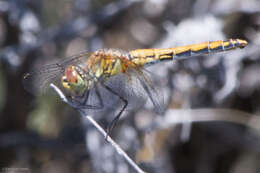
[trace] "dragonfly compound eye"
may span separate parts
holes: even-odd
[[[62,81],[61,79],[62,86],[70,92],[77,95],[81,95],[85,92],[86,88],[86,85],[84,80],[80,74],[77,70],[75,66],[70,66],[66,68],[63,76],[62,77]]]

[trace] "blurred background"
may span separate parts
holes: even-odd
[[[112,137],[138,164],[145,172],[186,173],[196,172],[203,173],[256,173],[260,171],[260,133],[259,129],[260,93],[260,0],[254,0],[92,0],[7,0],[0,0],[0,172],[75,173],[91,172],[100,173],[118,172],[123,173],[135,172],[121,156],[105,141],[104,137],[75,110],[61,101],[57,95],[36,97],[24,90],[22,83],[23,74],[44,64],[59,60],[84,50],[94,51],[100,48],[119,48],[127,51],[138,48],[166,48],[195,43],[232,38],[246,39],[250,44],[244,49],[158,65],[147,69],[156,73],[155,83],[163,95],[167,108],[165,114],[160,116],[155,114],[149,101],[143,108],[126,112],[112,133]],[[93,116],[104,128],[113,119],[113,115]]]

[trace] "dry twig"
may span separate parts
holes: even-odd
[[[81,115],[85,118],[89,120],[91,124],[93,124],[96,128],[106,139],[112,146],[116,149],[117,153],[124,157],[127,162],[139,173],[145,173],[128,155],[106,132],[91,116],[84,114],[84,112],[82,111],[80,111]],[[53,88],[62,100],[63,101],[68,104],[72,106],[74,105],[66,98],[66,97],[60,89],[55,85],[51,83],[50,86],[52,88]]]

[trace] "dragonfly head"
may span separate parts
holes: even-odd
[[[81,95],[86,91],[87,87],[86,83],[84,79],[84,75],[83,71],[75,66],[70,66],[66,68],[61,80],[61,83],[63,87],[74,95]]]

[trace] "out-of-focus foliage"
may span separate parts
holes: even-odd
[[[114,150],[97,131],[74,110],[61,102],[59,98],[54,96],[45,96],[35,97],[26,92],[22,85],[22,77],[25,72],[38,68],[43,64],[49,63],[84,50],[94,51],[99,48],[119,48],[127,51],[138,48],[166,48],[181,45],[230,38],[240,38],[248,40],[249,44],[245,49],[170,63],[157,65],[148,69],[155,74],[155,84],[163,95],[168,106],[164,116],[156,116],[149,102],[141,109],[126,112],[111,135],[128,154],[138,162],[141,168],[148,172],[174,172],[178,173],[193,172],[207,173],[211,172],[226,173],[259,172],[259,156],[260,135],[258,127],[260,123],[258,116],[260,105],[260,48],[260,2],[256,0],[140,0],[39,0],[35,1],[25,0],[0,0],[0,172],[10,172],[16,170],[20,172],[71,172],[78,173],[93,172],[98,173],[118,172],[122,173],[135,172]],[[105,128],[115,115],[108,113],[104,116],[98,115],[93,115]],[[197,108],[208,108],[204,110],[193,110]],[[215,108],[226,108],[221,111]]]

